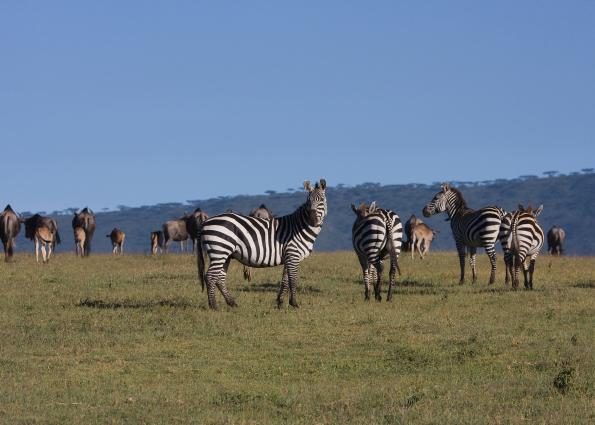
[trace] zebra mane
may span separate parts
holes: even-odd
[[[450,186],[449,189],[451,191],[455,194],[460,201],[461,205],[461,206],[463,209],[467,209],[469,208],[461,192],[456,188],[452,186]]]

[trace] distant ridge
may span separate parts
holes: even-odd
[[[471,208],[477,208],[488,205],[497,205],[509,210],[516,208],[518,203],[537,205],[544,203],[544,210],[539,219],[545,231],[555,224],[564,227],[567,233],[567,253],[577,255],[595,255],[595,174],[592,169],[584,169],[582,173],[572,173],[568,175],[558,175],[553,171],[544,173],[547,177],[523,176],[516,179],[503,179],[479,182],[451,182],[461,190]],[[231,209],[236,212],[248,213],[251,209],[263,203],[277,216],[290,213],[306,199],[305,193],[297,191],[278,193],[270,191],[263,195],[245,195],[188,201],[183,203],[164,203],[151,206],[133,207],[121,206],[119,211],[97,212],[97,235],[106,234],[116,226],[126,231],[126,252],[149,253],[149,232],[158,229],[165,220],[181,216],[199,206],[211,216]],[[351,250],[351,228],[354,216],[350,208],[351,203],[376,201],[380,207],[392,209],[405,221],[413,213],[421,217],[421,209],[439,189],[439,182],[431,184],[404,184],[382,185],[375,183],[365,183],[352,187],[338,184],[327,189],[329,212],[315,246],[317,251]],[[424,220],[432,227],[441,231],[433,244],[432,249],[454,249],[454,244],[448,223],[444,221],[445,216],[438,216]],[[59,223],[64,242],[58,248],[58,252],[74,250],[70,225],[71,214],[54,214]],[[93,241],[93,252],[109,252],[111,248],[108,239],[97,237]],[[24,239],[21,231],[16,252],[32,251],[32,244]],[[178,248],[174,242],[172,252]]]

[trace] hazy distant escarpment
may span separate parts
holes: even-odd
[[[497,205],[509,210],[514,209],[518,203],[537,205],[544,203],[544,210],[539,219],[545,231],[555,224],[564,227],[567,233],[567,253],[578,255],[595,255],[595,174],[591,168],[579,173],[560,175],[554,172],[545,172],[545,177],[523,176],[516,179],[478,182],[451,182],[462,191],[471,209],[489,205]],[[199,207],[211,215],[228,211],[247,213],[253,208],[264,202],[277,216],[290,213],[306,199],[305,192],[297,190],[283,193],[268,191],[261,195],[246,195],[160,204],[150,206],[132,207],[123,206],[117,211],[102,212],[96,207],[97,225],[93,246],[95,252],[107,252],[111,250],[109,239],[105,237],[116,225],[126,232],[125,252],[149,253],[149,233],[160,228],[163,221],[178,217]],[[379,206],[394,210],[404,221],[413,213],[421,217],[421,210],[439,189],[439,182],[431,184],[405,184],[383,185],[375,183],[365,183],[352,187],[342,185],[338,182],[327,190],[329,213],[314,249],[322,251],[351,250],[351,229],[354,217],[349,204],[376,201]],[[454,249],[454,244],[445,214],[423,220],[440,233],[433,243],[432,249]],[[63,245],[58,247],[59,252],[74,249],[71,226],[71,214],[55,212],[51,214],[58,219],[62,235]],[[32,244],[24,239],[21,231],[16,252],[32,249]],[[178,250],[179,245],[174,242],[172,251]]]

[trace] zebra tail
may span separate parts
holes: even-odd
[[[205,275],[204,271],[205,267],[205,263],[202,249],[202,245],[200,233],[200,229],[198,234],[196,250],[197,260],[198,276],[201,283],[201,291],[204,292],[205,286]]]
[[[400,268],[398,262],[395,245],[394,246],[393,231],[393,225],[391,217],[387,217],[387,227],[388,245],[391,264],[393,261],[399,274],[401,274]]]

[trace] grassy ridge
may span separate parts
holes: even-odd
[[[534,292],[504,289],[501,259],[497,285],[487,287],[488,257],[479,258],[479,285],[458,286],[458,262],[455,253],[436,253],[423,261],[402,258],[402,275],[393,303],[364,302],[359,266],[353,253],[315,254],[302,265],[299,295],[301,310],[274,308],[281,269],[258,269],[252,284],[242,284],[239,264],[231,266],[228,285],[240,307],[228,310],[221,298],[222,312],[208,312],[206,298],[195,281],[196,267],[192,256],[145,257],[96,255],[82,261],[69,254],[57,255],[48,266],[36,265],[33,256],[17,255],[15,264],[0,264],[3,295],[0,299],[0,421],[6,423],[275,423],[528,423],[593,423],[594,399],[595,258],[538,258]]]

